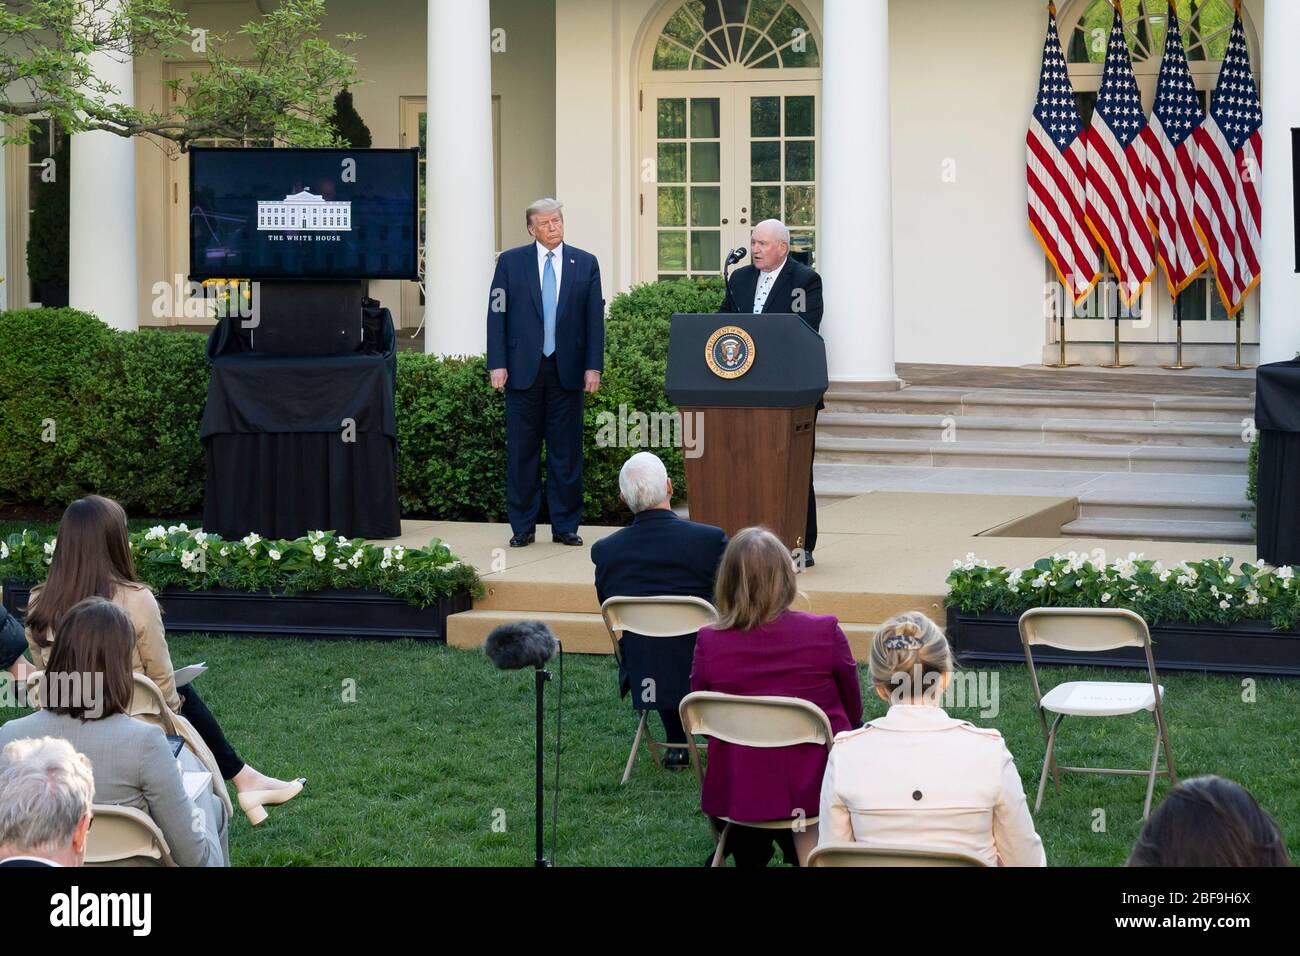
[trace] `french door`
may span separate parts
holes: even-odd
[[[728,249],[747,245],[754,224],[768,218],[782,219],[791,229],[791,255],[815,266],[817,217],[817,138],[820,122],[820,81],[739,82],[669,83],[646,86],[641,95],[639,233],[639,277],[641,281],[719,274]]]

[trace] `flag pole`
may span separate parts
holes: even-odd
[[[1175,363],[1171,365],[1163,365],[1165,369],[1176,370],[1197,368],[1199,366],[1184,364],[1183,359],[1183,333],[1181,299],[1180,295],[1174,295],[1173,300],[1174,313],[1177,330],[1177,346]]]
[[[1235,321],[1235,362],[1231,365],[1224,365],[1219,367],[1228,370],[1247,370],[1256,367],[1243,364],[1241,358],[1242,343],[1241,340],[1241,312],[1238,312]]]
[[[1059,318],[1058,351],[1059,358],[1057,363],[1045,363],[1045,368],[1063,368],[1074,367],[1080,364],[1068,362],[1066,356],[1066,310],[1064,304],[1067,298],[1070,304],[1070,311],[1073,312],[1073,290],[1061,285],[1064,293]]]
[[[1112,364],[1104,364],[1100,367],[1115,369],[1133,367],[1134,363],[1122,363],[1120,352],[1120,322],[1118,296],[1118,280],[1117,283],[1117,307],[1114,317],[1114,335],[1113,340],[1114,358]],[[1109,310],[1109,294],[1105,293],[1103,297],[1103,308],[1104,312]]]

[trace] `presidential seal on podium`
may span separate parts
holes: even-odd
[[[756,354],[754,342],[751,336],[744,329],[733,326],[725,326],[713,332],[706,344],[706,362],[713,373],[721,378],[732,379],[742,376],[752,367]]]

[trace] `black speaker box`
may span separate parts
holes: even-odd
[[[286,356],[317,356],[342,354],[360,350],[363,341],[362,302],[366,290],[362,281],[274,281],[262,280],[254,288],[254,305],[257,324],[246,331],[250,352]]]

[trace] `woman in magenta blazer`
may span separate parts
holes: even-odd
[[[861,725],[863,709],[856,664],[846,638],[835,617],[790,610],[796,594],[794,567],[789,551],[772,533],[761,527],[739,531],[726,548],[718,572],[715,596],[719,622],[698,632],[691,679],[691,688],[739,695],[801,697],[824,710],[835,734]],[[708,815],[754,822],[816,816],[828,749],[812,744],[776,749],[747,747],[710,739],[701,806]],[[772,839],[780,839],[786,860],[791,859],[789,832],[734,828],[727,841],[738,865],[766,865],[772,855]],[[802,860],[817,842],[816,825],[795,836]]]

